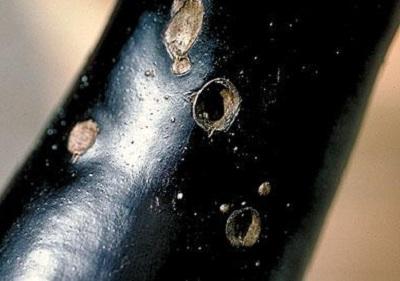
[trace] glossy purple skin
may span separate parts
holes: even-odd
[[[101,43],[89,62],[76,86],[49,126],[40,143],[11,183],[0,207],[0,275],[3,280],[132,280],[139,281],[162,280],[297,280],[301,277],[355,137],[372,82],[394,30],[393,22],[398,23],[398,0],[343,1],[333,3],[276,1],[250,3],[203,0],[206,10],[203,30],[190,52],[193,65],[190,74],[178,77],[171,73],[171,60],[162,41],[162,35],[170,16],[171,1],[125,1],[120,3]],[[193,121],[190,95],[210,80],[219,77],[227,78],[235,84],[242,98],[240,113],[228,131],[215,133],[212,138]],[[233,248],[225,236],[225,224],[229,214],[220,213],[219,206],[224,203],[231,203],[231,212],[249,205],[260,213],[262,223],[261,238],[252,248]],[[69,132],[78,121],[94,119],[101,130],[94,145],[74,163],[66,147]],[[258,196],[258,186],[265,181],[271,182],[271,193],[266,197]],[[52,144],[58,144],[58,150],[52,149]]]

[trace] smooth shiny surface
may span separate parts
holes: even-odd
[[[150,267],[155,270],[162,264],[163,252],[167,252],[169,240],[175,235],[171,231],[174,227],[173,208],[164,202],[158,203],[157,194],[168,191],[174,193],[173,189],[167,190],[166,181],[179,162],[194,124],[191,115],[191,105],[188,94],[200,88],[213,68],[211,62],[212,44],[205,45],[200,42],[193,52],[193,60],[197,62],[192,69],[192,77],[176,80],[170,69],[170,60],[164,48],[160,34],[165,23],[165,13],[145,12],[140,17],[134,32],[122,49],[109,76],[104,94],[104,101],[90,110],[90,117],[96,121],[100,129],[96,142],[77,162],[70,165],[67,173],[68,183],[56,194],[44,194],[30,204],[28,212],[15,228],[36,229],[32,232],[24,232],[16,237],[8,237],[6,250],[2,252],[3,257],[13,256],[0,270],[0,275],[9,280],[58,280],[60,276],[66,280],[89,280],[95,276],[101,280],[118,279],[124,267],[133,264],[139,268],[129,278],[136,280],[151,280],[146,269]],[[133,249],[126,253],[119,248],[124,239],[131,241]],[[54,187],[45,183],[34,186],[44,193]],[[81,88],[90,87],[90,81],[85,74],[81,80]],[[199,57],[200,51],[206,48],[211,55]],[[89,265],[95,263],[103,264],[102,271]],[[148,70],[155,73],[151,76],[145,75]],[[128,228],[135,223],[135,229]],[[23,253],[22,258],[17,252]],[[154,231],[158,233],[155,238]]]
[[[281,22],[273,19],[264,25],[263,7],[242,7],[230,2],[212,6],[207,2],[208,24],[192,51],[193,69],[188,77],[174,77],[169,68],[170,61],[160,39],[169,11],[168,4],[161,9],[143,3],[131,4],[126,1],[121,8],[122,20],[117,20],[109,36],[87,70],[76,90],[47,133],[44,141],[18,176],[2,206],[1,228],[6,238],[2,240],[0,273],[10,280],[29,280],[36,277],[45,280],[171,280],[214,280],[218,278],[237,280],[257,280],[268,277],[272,280],[293,280],[299,277],[312,247],[317,230],[340,175],[367,92],[358,87],[359,82],[367,83],[365,68],[383,35],[393,3],[385,4],[382,14],[374,7],[365,4],[360,11],[349,4],[339,3],[336,11],[342,12],[339,23],[333,11],[326,19],[313,12],[322,11],[322,6],[293,7],[293,19],[284,19],[285,10],[275,3],[264,9],[272,13],[264,17],[282,16]],[[189,94],[211,79],[225,76],[234,82],[243,96],[243,109],[229,131],[209,138],[201,128],[196,127],[192,118]],[[227,216],[221,215],[219,205],[229,201],[233,211],[249,204],[261,214],[263,227],[261,239],[251,249],[239,250],[231,247],[225,237],[224,228]],[[92,117],[99,125],[101,131],[95,144],[76,164],[71,164],[65,145],[66,137],[74,123]],[[331,32],[332,40],[320,47],[311,27],[321,20]],[[268,198],[260,198],[257,193],[260,182],[269,181],[273,190]],[[378,18],[365,35],[358,26],[358,21],[365,22],[374,15]],[[344,30],[359,36],[356,40],[341,37]],[[256,34],[266,33],[266,38],[249,36],[250,29]],[[154,70],[154,77],[144,74]],[[60,144],[55,150],[51,143]]]

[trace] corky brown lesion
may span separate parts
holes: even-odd
[[[202,0],[174,0],[171,10],[171,15],[172,17],[164,33],[164,42],[169,54],[173,60],[172,71],[175,75],[183,75],[189,72],[192,66],[188,53],[194,44],[202,28],[205,10]]]
[[[74,163],[93,146],[96,140],[97,136],[99,132],[99,128],[96,122],[92,120],[88,120],[86,121],[78,122],[72,129],[69,135],[67,147],[68,151],[72,154],[72,162]]]

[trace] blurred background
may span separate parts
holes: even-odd
[[[400,280],[400,31],[395,38],[379,75],[360,134],[338,192],[332,206],[311,264],[304,280],[319,281],[381,280],[390,281]],[[0,5],[0,153],[1,157],[0,174],[0,192],[14,171],[30,150],[52,112],[67,92],[96,43],[113,8],[116,0],[1,0]]]

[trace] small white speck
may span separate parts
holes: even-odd
[[[229,204],[221,204],[219,208],[222,213],[226,213],[229,212],[230,207]]]
[[[182,194],[181,192],[177,194],[177,199],[179,200],[183,199],[183,192]]]
[[[154,77],[155,75],[154,71],[152,70],[146,70],[145,72],[145,76],[150,77]]]

